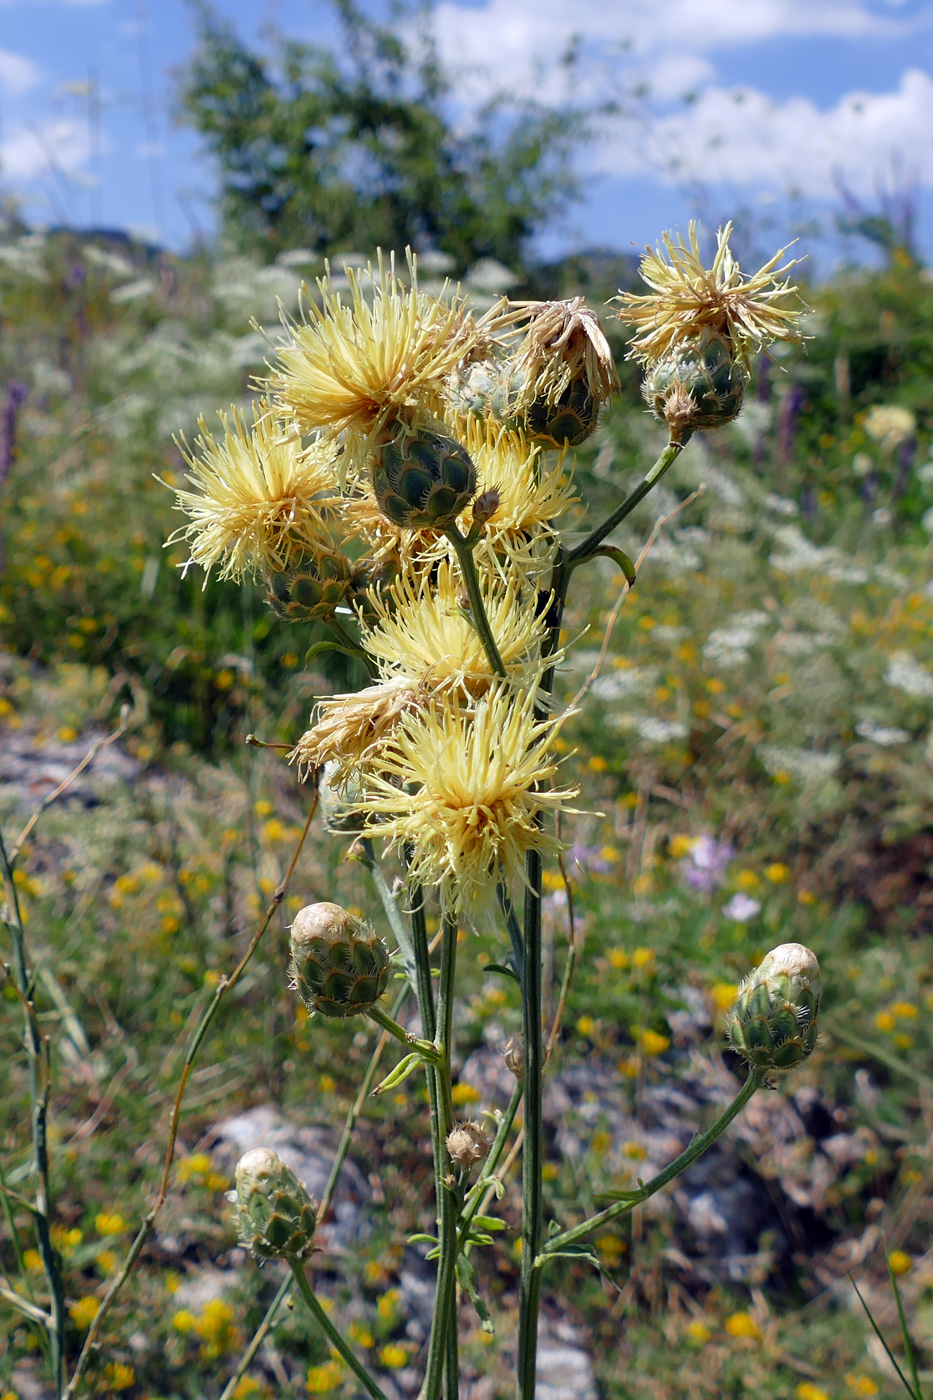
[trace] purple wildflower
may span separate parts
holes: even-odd
[[[761,910],[760,902],[744,893],[739,892],[724,906],[722,912],[729,919],[741,923],[747,922],[756,916]]]
[[[710,835],[703,835],[697,839],[688,855],[679,864],[685,883],[698,892],[708,894],[724,883],[727,869],[735,854],[734,846],[727,842],[720,842]]]

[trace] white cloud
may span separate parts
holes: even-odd
[[[0,92],[4,97],[11,98],[19,97],[35,87],[42,77],[41,69],[29,59],[9,51],[0,49]]]
[[[655,0],[647,4],[640,0],[490,0],[481,8],[467,8],[453,0],[442,0],[435,12],[435,30],[443,60],[477,92],[502,89],[532,91],[548,100],[550,85],[541,86],[544,75],[553,78],[559,57],[573,37],[580,36],[586,56],[587,80],[609,88],[620,70],[669,60],[671,55],[705,54],[737,46],[763,43],[778,37],[864,39],[902,34],[930,23],[930,9],[911,20],[880,14],[865,0]]]
[[[52,120],[29,127],[22,125],[13,126],[6,137],[0,144],[0,178],[5,182],[27,182],[56,169],[66,174],[76,172],[87,159],[87,132],[85,123],[69,120]]]
[[[912,177],[933,184],[933,77],[914,68],[904,73],[897,89],[884,94],[850,93],[829,109],[821,109],[808,98],[794,97],[778,103],[754,89],[707,88],[689,108],[660,116],[644,127],[639,140],[628,125],[600,152],[600,170],[615,175],[654,174],[665,180],[685,178],[750,187],[776,188],[818,198],[830,194],[837,171],[855,193],[868,193],[895,156]]]

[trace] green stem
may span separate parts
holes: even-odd
[[[373,660],[361,645],[359,641],[355,639],[335,617],[327,618],[327,625],[350,654],[362,661],[372,678],[376,673],[376,669]]]
[[[34,1217],[38,1246],[49,1292],[51,1325],[48,1329],[53,1390],[56,1400],[61,1396],[64,1380],[65,1299],[59,1259],[51,1238],[51,1198],[47,1127],[51,1072],[47,1043],[36,1019],[32,988],[27,966],[24,930],[12,865],[0,833],[0,859],[10,912],[9,926],[13,948],[14,977],[24,1011],[24,1042],[28,1060],[33,1152],[36,1174],[36,1195]]]
[[[492,670],[497,675],[505,679],[507,673],[490,626],[482,597],[471,546],[455,525],[451,525],[444,531],[455,550],[469,600],[472,623],[481,640]]]
[[[445,1141],[453,1126],[450,1067],[453,1027],[454,987],[458,931],[457,920],[445,916],[441,949],[441,966],[438,992],[436,1046],[443,1060],[436,1070],[440,1148],[438,1215],[439,1260],[434,1309],[426,1369],[420,1400],[440,1400],[445,1377],[449,1378],[452,1370],[450,1353],[456,1339],[456,1263],[458,1248],[457,1227],[459,1203],[451,1182],[451,1164]],[[457,1400],[455,1391],[447,1400]]]
[[[541,891],[542,864],[540,852],[531,850],[526,859],[526,888],[524,914],[524,943],[525,953],[523,989],[524,1077],[524,1138],[522,1156],[522,1236],[519,1331],[517,1374],[520,1400],[535,1400],[538,1316],[540,1297],[540,1271],[535,1267],[543,1228],[543,1157],[544,1153],[542,1100],[543,1082]]]
[[[374,1005],[367,1009],[366,1015],[377,1025],[409,1049],[418,1051],[425,1059],[431,1062],[435,1061],[436,1051],[432,1043],[418,1038],[408,1032],[389,1014],[383,1011],[378,1006]]]
[[[568,553],[567,559],[571,569],[590,558],[602,542],[635,508],[653,488],[682,451],[685,444],[670,442],[636,489],[598,526],[578,545]]]
[[[385,1393],[370,1376],[333,1324],[312,1290],[302,1264],[299,1260],[292,1258],[288,1262],[303,1300],[334,1348],[356,1376],[367,1392],[375,1400],[387,1400]]]
[[[627,1194],[625,1198],[578,1225],[549,1238],[544,1247],[543,1254],[544,1258],[557,1251],[584,1238],[593,1231],[626,1214],[653,1195],[681,1173],[713,1144],[765,1081],[766,1073],[752,1068],[742,1089],[725,1111],[707,1131],[698,1137],[673,1161],[656,1176],[637,1190]],[[543,1258],[536,1262],[540,1268]]]
[[[342,1135],[318,1211],[318,1222],[323,1221],[328,1213],[349,1149],[356,1123],[371,1089],[387,1041],[384,1036],[378,1039],[354,1102],[348,1110]],[[274,1324],[277,1313],[289,1291],[290,1279],[286,1276],[269,1306],[261,1323],[243,1354],[237,1367],[221,1395],[220,1400],[231,1400],[237,1386],[251,1364],[264,1340]],[[408,986],[401,986],[392,1007],[392,1017],[398,1016],[409,993]]]

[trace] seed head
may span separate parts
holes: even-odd
[[[503,1059],[508,1069],[518,1078],[522,1078],[524,1074],[524,1037],[519,1034],[509,1038],[502,1050]]]
[[[457,1166],[467,1170],[484,1159],[489,1149],[490,1143],[489,1137],[481,1124],[472,1121],[456,1125],[446,1138],[446,1146],[452,1162]]]

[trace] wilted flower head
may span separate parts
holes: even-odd
[[[377,267],[360,274],[348,268],[349,305],[328,276],[317,281],[322,305],[306,301],[302,322],[285,321],[287,338],[277,345],[278,365],[266,383],[278,401],[308,431],[324,428],[358,430],[367,434],[389,416],[413,407],[436,408],[446,380],[476,343],[477,330],[461,299],[454,297],[447,303],[418,290],[415,257],[408,255],[410,287],[403,284],[396,273],[393,254],[387,262],[380,252]]]
[[[738,362],[748,371],[752,354],[777,339],[797,343],[802,339],[797,323],[802,308],[793,301],[797,289],[779,278],[796,264],[791,262],[778,266],[786,250],[782,249],[751,277],[743,274],[730,249],[731,222],[717,232],[717,249],[711,269],[703,267],[696,222],[690,221],[688,243],[666,232],[663,236],[664,249],[648,250],[640,265],[640,276],[653,290],[647,294],[619,293],[619,319],[635,326],[638,333],[629,348],[629,355],[652,366],[681,344],[708,328],[730,338]]]
[[[556,852],[564,845],[538,823],[539,814],[563,810],[579,789],[550,789],[557,764],[549,749],[567,715],[538,722],[534,715],[535,689],[519,695],[499,683],[468,712],[444,697],[424,712],[402,716],[391,743],[380,755],[378,774],[366,775],[365,809],[379,821],[374,831],[397,847],[410,850],[410,880],[438,890],[444,909],[483,924],[496,920],[496,888],[500,878],[524,880],[523,861],[527,851]]]
[[[311,772],[330,763],[337,764],[330,781],[340,787],[349,766],[364,759],[391,733],[403,714],[421,708],[429,702],[429,695],[423,688],[403,675],[354,692],[332,696],[320,702],[312,718],[312,727],[304,733],[289,756],[289,761],[296,763],[303,780]]]
[[[468,1169],[485,1158],[490,1146],[490,1139],[483,1126],[479,1122],[472,1121],[461,1124],[456,1124],[446,1139],[447,1150],[453,1163],[463,1169]]]
[[[512,314],[521,319],[523,334],[512,358],[512,374],[521,384],[516,400],[516,411],[527,408],[534,400],[542,397],[554,403],[576,378],[583,376],[590,394],[598,406],[620,388],[613,356],[598,316],[586,304],[582,295],[568,300],[521,303],[512,303]]]
[[[335,544],[323,514],[336,488],[336,447],[320,439],[304,448],[296,425],[277,419],[262,400],[254,406],[254,423],[250,427],[235,406],[229,414],[219,413],[224,436],[218,441],[201,418],[194,451],[183,441],[179,443],[189,465],[188,481],[193,489],[176,488],[176,506],[191,518],[191,523],[173,532],[166,545],[185,539],[192,551],[184,569],[196,562],[208,573],[220,564],[220,577],[240,577],[246,573],[284,570],[303,555]]]

